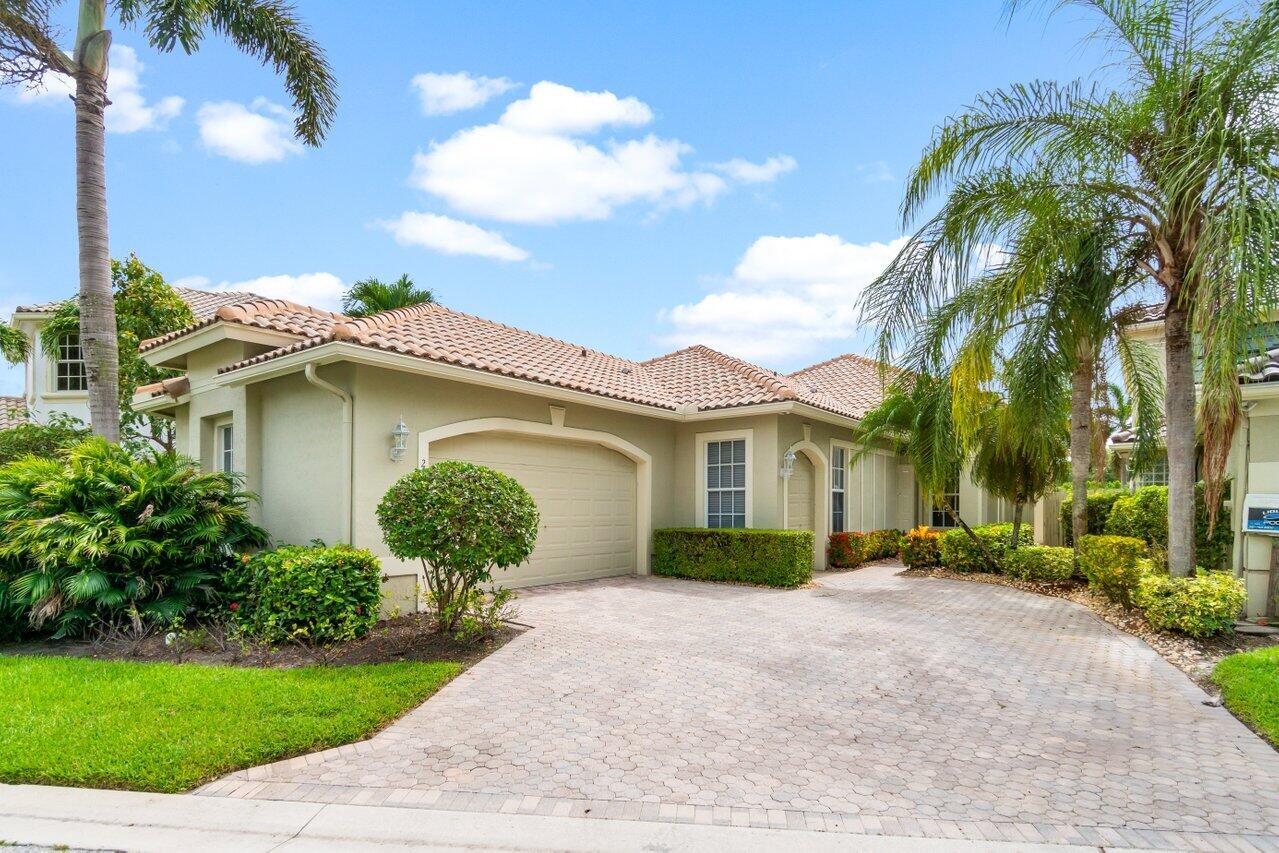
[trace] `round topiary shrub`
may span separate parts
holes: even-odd
[[[412,471],[396,482],[387,492],[376,511],[386,545],[397,558],[422,560],[428,590],[442,631],[453,631],[472,597],[472,589],[492,579],[492,569],[518,566],[528,558],[535,545],[540,516],[532,497],[515,479],[494,470],[466,462],[446,461]]]

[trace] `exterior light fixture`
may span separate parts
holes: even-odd
[[[401,461],[406,454],[407,446],[407,440],[410,434],[409,429],[401,417],[399,421],[391,433],[392,441],[392,446],[390,452],[390,457],[392,461],[397,462]]]
[[[780,475],[784,480],[788,480],[793,473],[796,459],[796,454],[794,450],[788,450],[783,457],[783,462],[780,471]]]

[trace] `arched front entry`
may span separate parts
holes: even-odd
[[[795,452],[796,458],[794,468],[786,483],[784,510],[784,526],[788,529],[808,529],[814,532],[813,568],[817,570],[825,568],[826,543],[829,533],[830,516],[829,501],[829,462],[825,453],[811,440],[805,439],[791,445],[787,450]]]
[[[419,433],[419,465],[442,459],[461,459],[487,465],[515,477],[534,495],[544,520],[538,546],[522,574],[528,576],[507,585],[516,586],[621,574],[648,574],[651,533],[651,455],[632,443],[610,433],[507,418],[484,418],[445,425]],[[625,551],[617,552],[623,542]]]

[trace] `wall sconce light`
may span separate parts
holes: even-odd
[[[794,450],[788,450],[783,457],[783,461],[780,471],[781,479],[788,480],[793,473],[796,459],[796,455]]]
[[[391,433],[392,441],[392,446],[390,452],[390,457],[392,461],[397,462],[401,461],[405,455],[407,450],[407,440],[410,434],[409,429],[401,418]]]

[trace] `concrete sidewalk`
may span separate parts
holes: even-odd
[[[770,851],[780,849],[815,851],[858,850],[873,853],[925,853],[989,851],[1099,851],[1096,847],[911,838],[600,819],[421,810],[391,807],[232,799],[34,786],[0,786],[0,843],[132,851],[319,851],[381,849],[395,850],[628,851]]]

